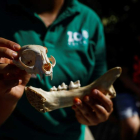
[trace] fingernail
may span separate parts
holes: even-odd
[[[94,95],[97,95],[98,94],[98,90],[94,89],[93,91]]]
[[[81,106],[79,105],[81,105],[81,101],[79,100],[78,99],[75,103],[75,105]]]
[[[79,105],[81,104],[81,100],[79,98],[75,98],[74,100],[74,104]]]
[[[85,96],[83,100],[86,102],[90,101],[89,100],[89,96]]]
[[[22,80],[19,80],[19,84],[22,84]]]
[[[76,104],[77,105],[81,105],[81,102],[77,101]]]
[[[21,47],[17,44],[16,44],[12,47],[16,50],[19,50],[20,48]]]
[[[15,52],[13,52],[12,55],[13,57],[17,57],[18,54]]]

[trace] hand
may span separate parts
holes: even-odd
[[[20,50],[20,45],[14,42],[7,40],[3,38],[0,38],[0,72],[0,100],[9,99],[12,101],[17,101],[22,95],[24,90],[24,86],[26,85],[30,78],[30,75],[28,74],[24,71],[22,71],[18,68],[12,64],[12,60],[18,58],[18,55],[16,51]]]
[[[18,58],[18,54],[14,51],[19,51],[20,49],[20,45],[16,43],[6,39],[2,38],[0,38],[0,58],[1,58],[5,57],[11,59],[12,60]]]
[[[14,102],[17,102],[21,97],[23,93],[25,85],[27,84],[30,78],[30,75],[25,72],[26,71],[21,70],[12,64],[1,63],[4,61],[5,62],[9,60],[7,59],[3,59],[5,58],[1,59],[0,60],[1,64],[0,65],[0,92],[1,90],[0,95],[0,101]]]
[[[18,55],[16,51],[20,50],[20,45],[17,44],[17,43],[7,40],[3,38],[0,38],[0,125],[8,118],[15,108],[18,101],[21,97],[23,93],[25,85],[27,84],[30,78],[30,75],[26,73],[27,72],[21,70],[14,65],[13,66],[12,60],[18,58]]]
[[[112,112],[113,110],[113,105],[112,101],[101,92],[98,90],[94,89],[90,95],[84,97],[83,100],[78,99],[80,98],[75,98],[74,100],[74,104],[72,108],[75,111],[76,117],[79,123],[84,124],[89,126],[96,125],[107,120]]]

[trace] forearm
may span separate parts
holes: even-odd
[[[0,100],[0,126],[6,121],[13,111],[15,109],[17,102],[11,102],[3,100]]]

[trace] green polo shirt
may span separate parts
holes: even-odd
[[[65,0],[65,6],[60,14],[50,27],[46,27],[45,25],[38,15],[30,10],[31,9],[26,8],[19,3],[18,0],[1,0],[0,7],[0,37],[2,37],[16,42],[20,44],[21,46],[29,44],[33,44],[45,46],[48,48],[48,56],[53,55],[56,60],[56,66],[54,67],[53,80],[49,77],[42,76],[44,77],[41,81],[39,75],[32,77],[28,84],[37,87],[41,88],[47,91],[53,86],[57,86],[64,82],[68,85],[71,80],[73,81],[80,80],[82,86],[89,84],[106,71],[105,41],[104,40],[103,27],[99,18],[94,11],[75,0]],[[85,126],[78,123],[75,117],[75,113],[70,107],[56,110],[51,112],[45,113],[41,113],[34,109],[29,103],[26,98],[25,93],[19,101],[17,106],[15,110],[9,118],[0,128],[0,139],[5,138],[12,138],[15,140],[23,140],[27,139],[34,140],[84,140],[84,134]]]

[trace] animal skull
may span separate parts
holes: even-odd
[[[19,52],[19,59],[13,61],[16,66],[17,66],[23,70],[24,70],[28,73],[33,74],[39,74],[42,79],[43,74],[45,74],[47,76],[51,76],[51,78],[52,80],[53,68],[55,66],[56,62],[55,58],[52,56],[49,58],[48,58],[46,53],[49,52],[46,50],[48,49],[44,47],[39,45],[27,45],[23,46]],[[49,62],[51,61],[52,63]]]
[[[25,87],[25,91],[27,96],[27,98],[31,105],[36,108],[39,112],[46,112],[61,108],[68,107],[73,105],[73,100],[76,96],[77,97],[81,99],[86,95],[90,94],[92,90],[96,88],[97,89],[104,93],[108,98],[114,98],[116,95],[115,88],[114,90],[113,84],[116,79],[121,75],[121,69],[120,67],[116,67],[110,70],[92,83],[91,84],[84,87],[79,87],[80,84],[79,79],[77,82],[73,82],[76,84],[72,87],[74,88],[71,88],[73,84],[70,83],[69,88],[70,86],[69,90],[63,90],[65,89],[60,90],[55,87],[52,88],[50,92],[47,92],[39,88],[31,87]],[[65,84],[63,83],[62,83],[61,88],[63,84],[63,88]],[[75,88],[76,86],[77,83],[77,88]]]

